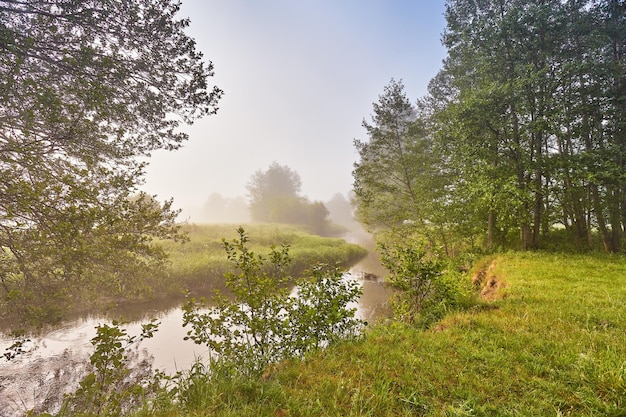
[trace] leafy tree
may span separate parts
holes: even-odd
[[[265,171],[259,170],[254,173],[246,187],[248,191],[248,196],[250,203],[250,209],[252,220],[262,222],[279,222],[279,211],[282,205],[290,200],[296,200],[300,199],[301,181],[299,174],[287,166],[280,165],[275,160]]]
[[[323,234],[328,225],[328,211],[322,202],[311,202],[306,198],[300,195],[301,187],[301,180],[299,174],[287,166],[283,166],[274,161],[267,170],[257,170],[247,185],[251,217],[253,221],[262,222],[307,225],[314,233]]]
[[[448,113],[448,117],[463,125],[448,137],[453,156],[465,158],[460,166],[478,181],[471,181],[471,185],[488,196],[488,200],[481,205],[489,207],[490,228],[494,227],[493,222],[506,217],[507,213],[499,213],[499,203],[512,180],[516,189],[513,215],[520,230],[522,248],[538,247],[539,235],[546,212],[546,186],[550,176],[547,167],[547,151],[553,125],[549,123],[555,64],[550,58],[559,42],[562,21],[554,12],[555,2],[549,1],[531,5],[524,1],[503,2],[491,1],[476,3],[460,0],[448,2],[447,13],[448,24],[444,40],[449,50],[446,69],[452,76],[452,81],[459,90],[455,114]]]
[[[163,255],[149,244],[152,237],[168,238],[177,236],[171,202],[155,205],[146,198],[130,199],[141,183],[148,155],[156,149],[177,149],[188,136],[179,130],[180,125],[215,112],[221,90],[206,86],[214,68],[202,60],[193,40],[183,33],[190,21],[176,18],[180,3],[172,0],[145,0],[113,3],[101,0],[85,2],[58,0],[44,2],[7,0],[0,3],[0,127],[0,287],[13,306],[24,306],[23,298],[34,300],[45,294],[50,305],[58,304],[53,296],[64,296],[73,289],[109,280],[115,284],[106,288],[123,290],[138,270],[159,262]],[[27,314],[43,316],[40,308],[34,306]]]
[[[548,0],[542,2],[489,0],[449,0],[446,4],[447,27],[443,39],[448,51],[443,70],[431,84],[430,97],[423,101],[429,105],[429,127],[435,139],[435,150],[450,173],[445,201],[459,209],[451,222],[468,225],[472,234],[486,234],[486,245],[491,248],[497,240],[506,245],[515,231],[522,248],[537,249],[556,223],[564,225],[582,248],[588,245],[592,229],[598,229],[609,252],[619,250],[622,244],[626,220],[624,198],[624,100],[624,66],[623,51],[626,44],[624,6],[622,1],[595,2],[586,0],[567,2]]]
[[[359,154],[360,160],[355,164],[353,174],[355,199],[358,219],[371,228],[393,228],[404,223],[420,227],[427,233],[426,225],[434,220],[432,207],[435,200],[435,184],[438,177],[438,166],[431,151],[432,142],[424,127],[423,121],[419,119],[415,108],[406,97],[403,83],[391,80],[380,97],[378,102],[373,104],[372,124],[366,121],[362,122],[369,136],[369,141],[354,140],[354,144]]]

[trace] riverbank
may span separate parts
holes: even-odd
[[[53,411],[65,394],[72,392],[85,375],[93,347],[90,341],[96,334],[96,326],[116,320],[130,323],[123,327],[132,335],[140,334],[142,323],[155,319],[161,324],[154,337],[143,341],[139,350],[133,353],[132,364],[140,369],[146,364],[172,375],[181,370],[189,370],[197,357],[208,362],[209,354],[206,346],[200,346],[185,338],[188,329],[183,327],[181,303],[185,298],[182,290],[171,296],[143,301],[126,302],[105,310],[92,309],[88,312],[71,315],[62,323],[52,326],[46,326],[29,336],[23,347],[26,352],[9,361],[0,356],[0,416],[20,415],[35,407],[43,409],[50,405]],[[167,273],[177,280],[177,285],[186,285],[198,280],[195,295],[211,295],[209,289],[218,287],[223,280],[218,267],[229,268],[221,240],[236,237],[236,228],[231,226],[209,226],[187,225],[190,240],[183,245],[171,243],[165,247],[172,256],[172,264]],[[267,254],[271,245],[288,244],[296,262],[321,262],[347,264],[351,265],[367,253],[358,245],[347,244],[344,240],[323,238],[305,233],[296,228],[270,225],[255,225],[246,228],[250,233],[250,249],[259,254]],[[378,281],[363,280],[363,266],[357,265],[354,275],[347,274],[346,279],[358,280],[363,289],[363,297],[355,307],[359,318],[371,322],[388,314],[387,303],[391,290]],[[13,339],[0,331],[0,355],[12,344]],[[292,266],[292,276],[300,271]]]
[[[182,244],[170,241],[159,243],[169,255],[172,266],[162,275],[160,283],[155,283],[156,291],[164,291],[168,293],[176,293],[182,290],[203,291],[219,288],[223,290],[224,274],[232,269],[232,264],[227,259],[222,239],[230,241],[236,237],[238,225],[217,225],[185,224],[182,228],[190,240]],[[366,256],[368,251],[358,244],[346,242],[344,239],[324,237],[311,234],[295,226],[271,224],[251,224],[243,226],[250,239],[249,244],[250,250],[260,254],[267,254],[272,246],[288,245],[291,261],[288,271],[291,276],[298,277],[308,268],[319,263],[336,264],[347,269]]]
[[[469,310],[450,315],[429,330],[421,331],[402,324],[389,323],[373,327],[361,341],[340,343],[301,360],[288,361],[272,369],[259,381],[222,380],[198,383],[194,388],[203,394],[192,401],[167,408],[161,412],[139,413],[143,416],[300,416],[323,415],[364,416],[571,415],[626,416],[626,259],[620,256],[531,253],[513,253],[494,257],[482,264],[484,298]]]
[[[106,314],[122,307],[132,309],[135,304],[141,309],[144,304],[159,301],[173,305],[179,305],[189,291],[195,296],[210,296],[215,289],[224,289],[224,274],[233,268],[224,251],[222,239],[232,240],[237,234],[237,225],[182,224],[181,228],[188,238],[187,242],[161,241],[155,242],[155,246],[167,252],[170,261],[160,270],[148,273],[142,273],[117,283],[108,282],[69,288],[64,292],[47,294],[45,305],[29,306],[27,301],[23,302],[7,297],[4,305],[0,301],[0,333],[21,328],[34,329],[75,319],[92,314]],[[250,238],[251,250],[261,254],[268,253],[272,245],[289,245],[292,261],[288,272],[296,278],[307,268],[320,262],[341,265],[347,269],[366,256],[368,251],[362,247],[338,238],[330,238],[313,235],[295,226],[267,224],[243,225]]]

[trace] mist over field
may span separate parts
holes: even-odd
[[[270,0],[0,1],[0,416],[150,416],[424,415],[543,415],[626,416],[626,62],[626,2],[622,0],[396,0]]]

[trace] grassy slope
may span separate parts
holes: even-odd
[[[281,365],[262,382],[223,385],[207,395],[196,410],[187,410],[179,415],[296,416],[471,416],[475,415],[546,416],[566,415],[626,416],[626,260],[622,257],[536,254],[526,253],[497,256],[491,273],[502,286],[491,301],[483,302],[470,311],[450,316],[433,329],[422,332],[395,323],[375,328],[362,342],[342,344],[318,353],[304,362],[294,361]]]

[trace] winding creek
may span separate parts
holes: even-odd
[[[90,341],[96,334],[95,328],[98,324],[109,323],[113,320],[123,320],[130,336],[140,334],[142,324],[156,318],[160,324],[153,338],[142,341],[134,354],[138,363],[143,360],[152,361],[152,367],[170,374],[189,368],[197,358],[208,358],[207,348],[184,340],[188,329],[182,327],[183,313],[180,307],[181,298],[126,305],[110,311],[105,314],[80,317],[46,329],[39,334],[31,337],[25,347],[27,351],[10,361],[0,357],[0,417],[20,415],[35,407],[44,407],[56,403],[63,394],[76,388],[89,360],[89,356],[93,349]],[[357,280],[362,287],[363,293],[357,306],[357,316],[370,323],[390,314],[388,302],[392,290],[384,285],[381,278],[385,273],[374,252],[368,256],[344,274],[344,279]],[[12,344],[13,340],[6,334],[0,332],[0,355]]]

